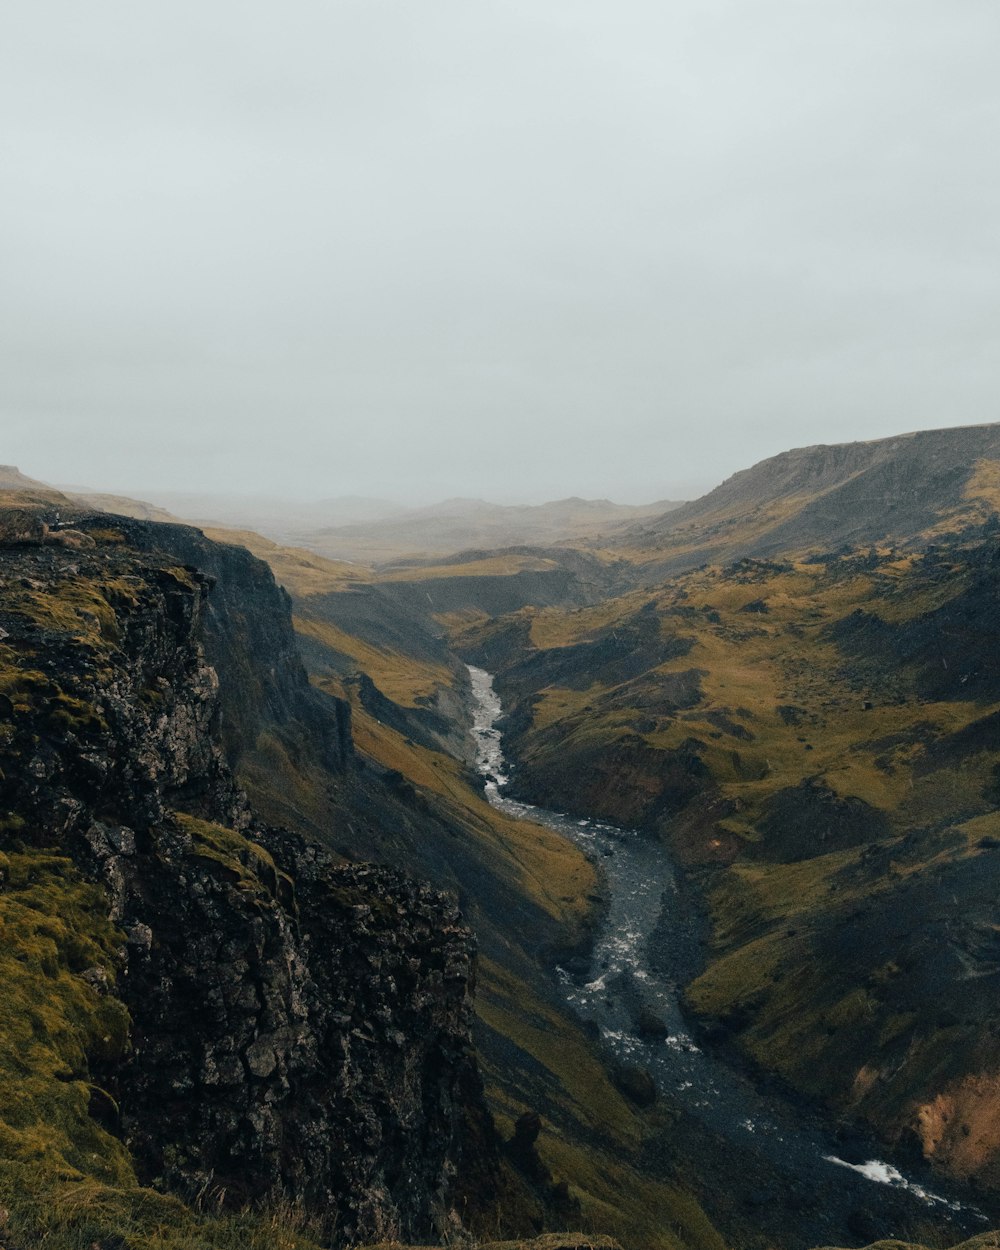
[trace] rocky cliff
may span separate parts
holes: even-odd
[[[450,900],[385,869],[341,866],[294,834],[261,825],[233,780],[229,760],[255,748],[262,731],[281,733],[292,747],[306,735],[333,767],[350,751],[344,709],[320,706],[295,657],[287,606],[267,569],[241,550],[215,548],[191,530],[119,522],[95,521],[55,542],[11,544],[0,550],[0,763],[3,776],[0,913],[15,968],[37,970],[12,985],[0,1029],[0,1190],[18,1192],[18,1177],[135,1186],[137,1181],[223,1208],[290,1205],[330,1240],[424,1238],[487,1207],[497,1179],[496,1151],[471,1042],[472,940]]]

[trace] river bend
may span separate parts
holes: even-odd
[[[799,1183],[859,1190],[858,1199],[870,1207],[881,1185],[891,1192],[895,1211],[903,1198],[969,1231],[981,1231],[986,1216],[946,1193],[941,1183],[915,1179],[856,1142],[852,1152],[819,1117],[758,1086],[750,1078],[695,1042],[680,1009],[681,984],[655,971],[663,961],[651,959],[651,938],[673,937],[679,950],[691,945],[690,920],[679,902],[676,870],[664,847],[646,835],[598,820],[581,819],[516,800],[505,791],[511,779],[498,724],[503,710],[490,673],[469,665],[478,767],[489,803],[510,816],[542,825],[569,839],[601,867],[609,903],[588,970],[554,968],[564,999],[579,1016],[596,1024],[607,1046],[621,1061],[648,1070],[662,1096],[679,1105],[731,1145],[735,1156],[748,1151]],[[665,1035],[641,1035],[635,1025],[641,1012],[667,1026]]]

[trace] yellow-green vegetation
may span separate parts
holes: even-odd
[[[371,677],[381,691],[395,702],[408,707],[415,706],[418,700],[432,698],[437,692],[451,684],[453,676],[446,667],[369,640],[307,610],[311,601],[331,594],[346,593],[375,582],[376,574],[364,565],[330,560],[306,550],[282,546],[251,531],[210,529],[204,532],[216,541],[244,546],[270,565],[277,581],[294,597],[297,607],[295,629],[302,636],[316,641],[348,661],[348,667]]]
[[[568,942],[577,938],[591,911],[589,899],[597,885],[594,868],[582,853],[561,837],[544,827],[513,819],[489,805],[481,793],[471,787],[461,764],[452,756],[417,745],[392,728],[380,723],[356,702],[352,713],[356,747],[442,801],[441,809],[452,823],[477,839],[482,853],[505,880],[512,881],[529,900],[566,927]]]
[[[468,1245],[469,1250],[621,1250],[620,1244],[610,1237],[574,1231],[543,1234],[533,1237],[499,1241],[477,1240],[463,1241],[462,1245]],[[359,1250],[417,1250],[417,1247],[407,1246],[397,1242],[383,1242],[371,1247],[360,1247]]]
[[[661,1116],[638,1112],[617,1090],[581,1030],[534,987],[532,977],[548,980],[539,968],[531,975],[520,958],[507,965],[485,956],[479,960],[476,1007],[486,1037],[494,1033],[498,1044],[479,1047],[490,1104],[501,1130],[508,1136],[517,1117],[526,1111],[540,1111],[543,1119],[538,1151],[556,1179],[567,1179],[571,1196],[580,1202],[584,1229],[615,1235],[625,1245],[664,1250],[687,1247],[721,1250],[721,1240],[693,1197],[678,1187],[644,1178],[639,1158],[644,1139],[660,1125]],[[561,923],[567,941],[576,940],[588,918],[596,881],[593,867],[572,845],[542,827],[509,818],[490,806],[470,784],[460,763],[446,754],[421,747],[374,718],[354,701],[355,746],[438,800],[438,809],[464,837],[475,838],[482,860],[498,878],[513,883],[521,894]],[[500,1063],[491,1056],[501,1053],[506,1057]]]
[[[324,594],[373,581],[374,575],[367,566],[344,561],[330,560],[305,549],[283,546],[252,531],[224,528],[204,528],[205,535],[216,542],[244,547],[269,564],[280,584],[296,597]]]
[[[294,895],[294,883],[287,874],[278,869],[271,854],[263,847],[230,828],[202,820],[180,812],[174,812],[173,818],[176,825],[190,837],[192,853],[219,866],[240,892],[257,899],[267,906],[280,887],[288,899]]]
[[[1000,1233],[993,1231],[971,1238],[956,1245],[951,1250],[996,1250],[1000,1243]],[[870,1244],[865,1250],[927,1250],[926,1246],[894,1239],[884,1239]],[[834,1250],[830,1247],[824,1247],[820,1250]]]
[[[461,884],[463,870],[477,886],[463,895],[463,904],[480,937],[476,1006],[479,1019],[479,1054],[491,1107],[502,1133],[509,1137],[516,1119],[529,1110],[543,1117],[538,1150],[556,1180],[566,1180],[571,1197],[580,1202],[584,1228],[594,1234],[613,1233],[625,1244],[668,1250],[683,1246],[720,1250],[721,1241],[695,1200],[679,1187],[644,1177],[641,1154],[646,1138],[662,1130],[664,1112],[637,1109],[618,1091],[585,1034],[551,999],[550,973],[529,954],[539,939],[535,913],[547,918],[549,941],[571,948],[587,934],[599,885],[593,866],[574,846],[545,828],[510,818],[492,807],[472,780],[467,763],[407,732],[406,723],[369,709],[352,672],[370,677],[379,692],[418,723],[420,712],[439,696],[458,700],[456,667],[428,661],[418,624],[412,648],[369,635],[363,621],[351,626],[345,616],[323,615],[327,595],[354,593],[357,569],[343,577],[318,558],[271,549],[255,540],[254,546],[293,594],[296,628],[321,670],[313,679],[324,691],[351,702],[354,750],[409,786],[412,801],[427,811],[440,844],[426,849],[429,864],[438,856],[457,865],[455,885]],[[296,775],[291,761],[274,758],[272,772],[297,793],[297,809],[310,808],[309,787],[326,791],[320,780]],[[500,577],[524,567],[524,561],[502,559],[476,571]],[[420,876],[421,851],[399,845],[398,858]],[[399,580],[438,576],[440,569],[407,569],[398,572]],[[324,653],[338,657],[337,675],[321,671]],[[449,576],[468,570],[468,566],[445,566]],[[491,894],[511,905],[489,903]]]
[[[94,1245],[114,1245],[122,1250],[322,1250],[299,1213],[291,1209],[227,1215],[198,1211],[173,1198],[139,1186],[116,1187],[85,1180],[50,1187],[34,1172],[25,1173],[10,1192],[0,1187],[0,1220],[0,1239],[9,1232],[13,1244],[30,1246],[35,1250],[91,1250]]]
[[[5,1168],[33,1168],[65,1181],[89,1175],[106,1182],[124,1182],[132,1177],[128,1157],[119,1143],[98,1127],[88,1112],[92,1091],[88,1077],[90,1060],[110,1060],[126,1051],[129,1019],[117,998],[98,992],[102,981],[114,982],[117,949],[122,939],[109,922],[103,893],[82,881],[70,861],[52,852],[28,848],[0,857],[3,882],[0,903],[0,963],[4,992],[0,999],[0,1153]],[[95,973],[91,981],[80,974]]]
[[[419,700],[431,697],[451,684],[454,676],[445,666],[414,658],[386,647],[370,643],[326,621],[296,616],[295,621],[296,632],[304,637],[317,640],[334,651],[351,659],[355,670],[371,677],[382,692],[401,706],[414,707]]]
[[[945,511],[939,523],[927,531],[927,538],[943,537],[957,533],[969,525],[984,522],[1000,513],[1000,459],[982,458],[975,462],[971,473],[963,488],[961,501]]]
[[[386,569],[380,573],[379,580],[387,582],[400,581],[414,582],[431,581],[442,578],[467,577],[501,577],[527,571],[544,571],[560,568],[556,560],[541,555],[505,552],[485,557],[447,563],[408,565]]]
[[[923,554],[871,549],[822,559],[709,566],[591,608],[526,610],[499,621],[454,620],[453,637],[463,654],[500,656],[499,686],[511,715],[521,775],[541,801],[646,827],[667,839],[704,884],[713,927],[708,967],[687,991],[691,1009],[732,1037],[757,1064],[867,1120],[891,1138],[908,1132],[942,1168],[995,1183],[1000,1176],[1000,1134],[976,1108],[1000,1106],[995,1049],[999,933],[991,900],[1000,883],[1000,679],[995,660],[996,570],[991,548],[975,533]],[[982,465],[978,482],[994,480]]]
[[[0,1243],[8,1233],[15,1244],[55,1250],[84,1250],[116,1234],[130,1250],[238,1250],[314,1250],[315,1245],[290,1211],[227,1218],[193,1211],[176,1200],[139,1186],[126,1148],[91,1114],[95,1103],[113,1114],[113,1099],[94,1082],[92,1071],[123,1057],[129,1049],[129,1018],[114,990],[123,935],[109,922],[104,892],[83,880],[68,859],[52,850],[25,845],[0,857],[0,1158]]]
[[[651,749],[649,763],[695,740],[716,794],[731,809],[686,850],[699,857],[731,852],[733,838],[753,843],[768,800],[777,792],[813,779],[842,797],[852,796],[885,812],[904,828],[937,803],[954,811],[953,791],[984,783],[988,759],[974,758],[952,775],[915,775],[912,767],[931,739],[956,733],[997,705],[957,699],[928,701],[912,698],[905,665],[896,673],[851,669],[830,628],[861,606],[882,621],[897,623],[931,612],[955,596],[958,585],[931,580],[916,593],[906,579],[915,561],[886,557],[871,571],[803,563],[728,571],[713,567],[688,574],[653,596],[635,593],[599,606],[567,612],[551,609],[520,614],[530,619],[530,644],[539,652],[589,644],[625,628],[642,603],[654,602],[662,639],[690,639],[682,654],[608,685],[598,671],[587,681],[587,655],[581,654],[579,681],[571,688],[557,682],[533,690],[532,728],[520,746],[524,760],[544,768],[555,751],[571,754],[582,745],[612,744],[626,732],[637,733]],[[697,670],[700,694],[693,706],[677,709],[657,697],[671,677]],[[476,627],[457,634],[457,645],[468,647]],[[637,773],[631,783],[652,788],[653,778]]]

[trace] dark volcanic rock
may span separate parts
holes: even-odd
[[[223,1193],[234,1206],[291,1195],[349,1240],[430,1234],[455,1184],[463,1140],[471,1135],[489,1147],[470,1035],[471,940],[453,904],[393,872],[369,867],[335,867],[318,851],[289,834],[261,834],[262,857],[242,875],[238,865],[202,858],[180,821],[175,831],[161,831],[154,864],[145,857],[111,856],[107,870],[126,879],[121,923],[129,937],[129,959],[121,989],[134,1017],[133,1054],[108,1082],[122,1105],[122,1128],[144,1177],[165,1188]]]
[[[244,755],[253,750],[262,734],[271,733],[284,740],[299,758],[315,760],[327,769],[343,767],[351,753],[349,705],[313,690],[303,666],[292,625],[289,596],[277,585],[269,567],[241,546],[213,542],[193,527],[97,516],[82,523],[84,530],[112,523],[139,552],[167,553],[187,569],[197,569],[212,590],[202,609],[199,637],[207,662],[219,676],[219,733],[231,766],[236,767]]]
[[[109,914],[123,933],[118,985],[103,977],[95,992],[120,996],[132,1017],[130,1046],[111,1040],[80,1075],[106,1094],[91,1110],[125,1138],[141,1176],[159,1186],[233,1206],[291,1200],[339,1241],[428,1238],[456,1206],[472,1216],[497,1183],[498,1153],[471,1043],[472,939],[451,900],[386,869],[340,866],[296,835],[259,824],[233,781],[220,733],[220,712],[254,706],[244,750],[264,724],[300,734],[302,711],[331,723],[287,650],[292,628],[283,594],[240,553],[208,551],[211,578],[175,562],[209,543],[168,526],[162,554],[152,551],[156,527],[129,526],[84,552],[46,546],[3,550],[2,660],[8,697],[0,710],[0,752],[5,808],[0,840],[54,848],[105,889]],[[215,646],[233,641],[221,685],[200,644],[214,630]],[[212,615],[208,604],[225,582],[228,595]],[[255,593],[241,604],[236,589],[249,578]],[[239,753],[241,727],[232,724],[228,744]],[[234,693],[225,687],[248,671],[247,683]]]
[[[770,458],[734,475],[701,498],[627,531],[623,542],[662,552],[661,571],[674,573],[738,553],[761,558],[815,545],[829,551],[844,543],[855,546],[891,540],[905,542],[939,522],[942,514],[958,506],[978,461],[1000,457],[1000,423],[917,432],[873,441],[797,448]]]
[[[612,1067],[611,1074],[615,1085],[634,1105],[644,1108],[652,1106],[656,1102],[657,1096],[656,1085],[649,1071],[645,1068],[617,1061]]]

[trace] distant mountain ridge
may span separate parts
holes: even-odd
[[[646,505],[621,505],[606,499],[586,499],[576,496],[535,505],[504,505],[473,498],[457,497],[413,509],[381,499],[356,496],[334,497],[318,501],[283,499],[277,496],[192,492],[140,492],[140,496],[125,496],[80,486],[55,487],[28,477],[10,465],[0,467],[0,491],[32,493],[33,501],[70,504],[145,520],[188,523],[199,527],[252,530],[282,544],[301,546],[329,559],[365,563],[448,556],[472,549],[484,550],[598,540],[635,521],[662,516],[682,504],[663,499]]]
[[[278,541],[286,541],[301,529],[333,525],[369,523],[399,514],[405,510],[402,506],[386,500],[357,496],[332,497],[321,500],[282,497],[256,493],[224,493],[152,490],[143,492],[152,502],[195,524],[255,529]]]
[[[501,505],[478,499],[456,498],[370,523],[328,527],[292,534],[295,542],[329,558],[381,561],[414,556],[440,556],[471,548],[494,549],[526,545],[541,545],[597,539],[634,521],[661,516],[681,504],[663,500],[646,505],[621,505],[608,500],[571,497],[536,505]]]
[[[915,432],[867,442],[814,446],[790,450],[737,473],[703,497],[628,531],[624,543],[654,557],[660,573],[679,572],[705,562],[723,562],[744,556],[765,557],[783,552],[883,542],[905,545],[935,529],[951,529],[986,520],[1000,508],[1000,423]]]
[[[33,490],[46,491],[52,489],[44,483],[28,477],[22,473],[16,465],[0,465],[0,490]]]

